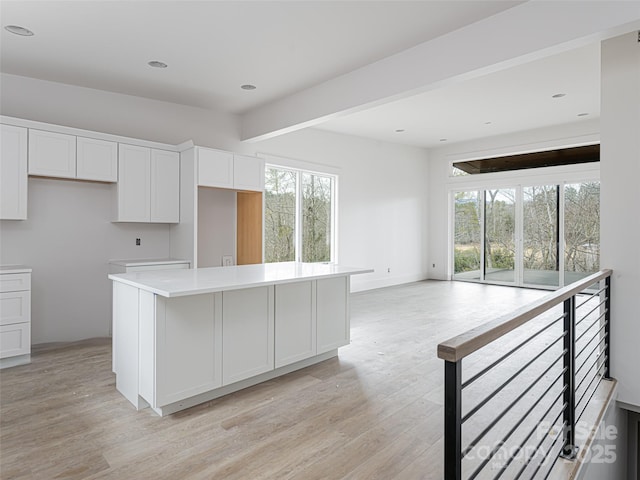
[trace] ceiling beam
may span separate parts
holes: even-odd
[[[259,141],[322,123],[327,120],[359,111],[447,85],[480,76],[625,33],[640,28],[640,2],[618,1],[555,1],[531,0],[477,22],[297,93],[249,111],[241,116],[242,141]]]

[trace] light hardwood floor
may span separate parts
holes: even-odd
[[[533,300],[549,292],[465,283],[427,281],[352,295],[352,344],[341,349],[339,357],[161,419],[148,409],[137,412],[115,389],[115,380],[111,370],[111,348],[109,339],[97,339],[49,349],[35,349],[31,364],[0,371],[0,478],[5,479],[307,479],[401,479],[442,479],[443,362],[436,357],[437,343]]]

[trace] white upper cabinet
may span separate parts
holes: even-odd
[[[234,178],[233,170],[234,170],[233,153],[197,147],[198,157],[198,184],[202,186],[225,188],[234,188],[233,184]]]
[[[150,222],[150,187],[151,179],[150,166],[151,152],[150,148],[123,144],[119,144],[117,196],[117,214],[116,221],[127,222]]]
[[[264,160],[261,158],[234,154],[234,188],[238,190],[263,191],[265,174]]]
[[[28,174],[34,175],[107,182],[117,182],[117,143],[110,141],[34,129],[29,129],[29,137]]]
[[[53,177],[71,178],[75,178],[76,174],[76,136],[45,131],[29,129],[29,144],[28,173],[31,175],[37,175]]]
[[[264,191],[264,160],[260,158],[200,147],[196,147],[198,162],[198,186],[225,188],[239,190]]]
[[[76,178],[88,180],[108,182],[117,182],[118,178],[117,168],[118,166],[118,147],[116,142],[102,140],[84,137],[77,137],[77,153]]]
[[[115,221],[122,222],[165,223],[179,223],[179,156],[176,152],[164,151],[143,147],[123,144],[119,144],[118,166],[117,201],[117,213]]]
[[[150,186],[151,190],[150,221],[160,223],[179,223],[179,196],[180,198],[179,183],[180,173],[179,154],[175,152],[151,149],[151,181]]]
[[[0,183],[0,219],[15,220],[26,220],[27,214],[27,128],[2,124],[1,129]]]

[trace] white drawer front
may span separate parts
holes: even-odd
[[[6,292],[0,293],[0,325],[6,325],[19,323],[30,322],[30,291],[20,291],[18,292]]]
[[[4,274],[0,275],[0,292],[11,292],[16,291],[31,290],[31,275],[28,273],[15,273],[13,274]]]
[[[30,353],[30,323],[21,323],[23,324],[5,325],[0,326],[0,358],[12,357],[13,356],[28,354]]]

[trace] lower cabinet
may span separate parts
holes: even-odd
[[[222,348],[223,386],[239,381],[267,372],[274,369],[274,320],[273,297],[274,286],[267,286],[238,290],[226,291],[222,293],[222,327],[223,343]]]
[[[315,300],[315,281],[306,281],[298,283],[275,285],[275,367],[278,368],[314,356],[316,352],[316,323]]]
[[[31,344],[31,269],[19,266],[0,267],[0,368],[8,367],[23,364],[30,362]]]
[[[221,307],[222,294],[207,294],[170,298],[156,296],[155,314],[156,318],[156,374],[155,405],[159,407],[218,388],[222,386],[222,319],[220,314],[215,311]],[[141,338],[141,358],[152,358],[151,352],[144,351],[154,347],[150,344],[144,349],[145,338]],[[140,388],[144,398],[153,394],[151,386],[141,383]],[[147,292],[141,292],[141,309],[145,308],[145,302],[151,309],[153,300],[146,302],[142,301],[142,294],[155,296]],[[145,318],[153,318],[150,314]]]
[[[330,278],[174,297],[165,297],[118,282],[114,282],[114,348],[114,355],[117,389],[139,409],[148,403],[160,413],[176,411],[194,403],[186,400],[216,391],[228,393],[251,383],[236,384],[326,353],[349,343],[348,277]]]
[[[335,277],[337,278],[318,279],[316,287],[317,303],[317,354],[321,354],[350,343],[350,326],[348,296],[349,292],[349,277]]]

